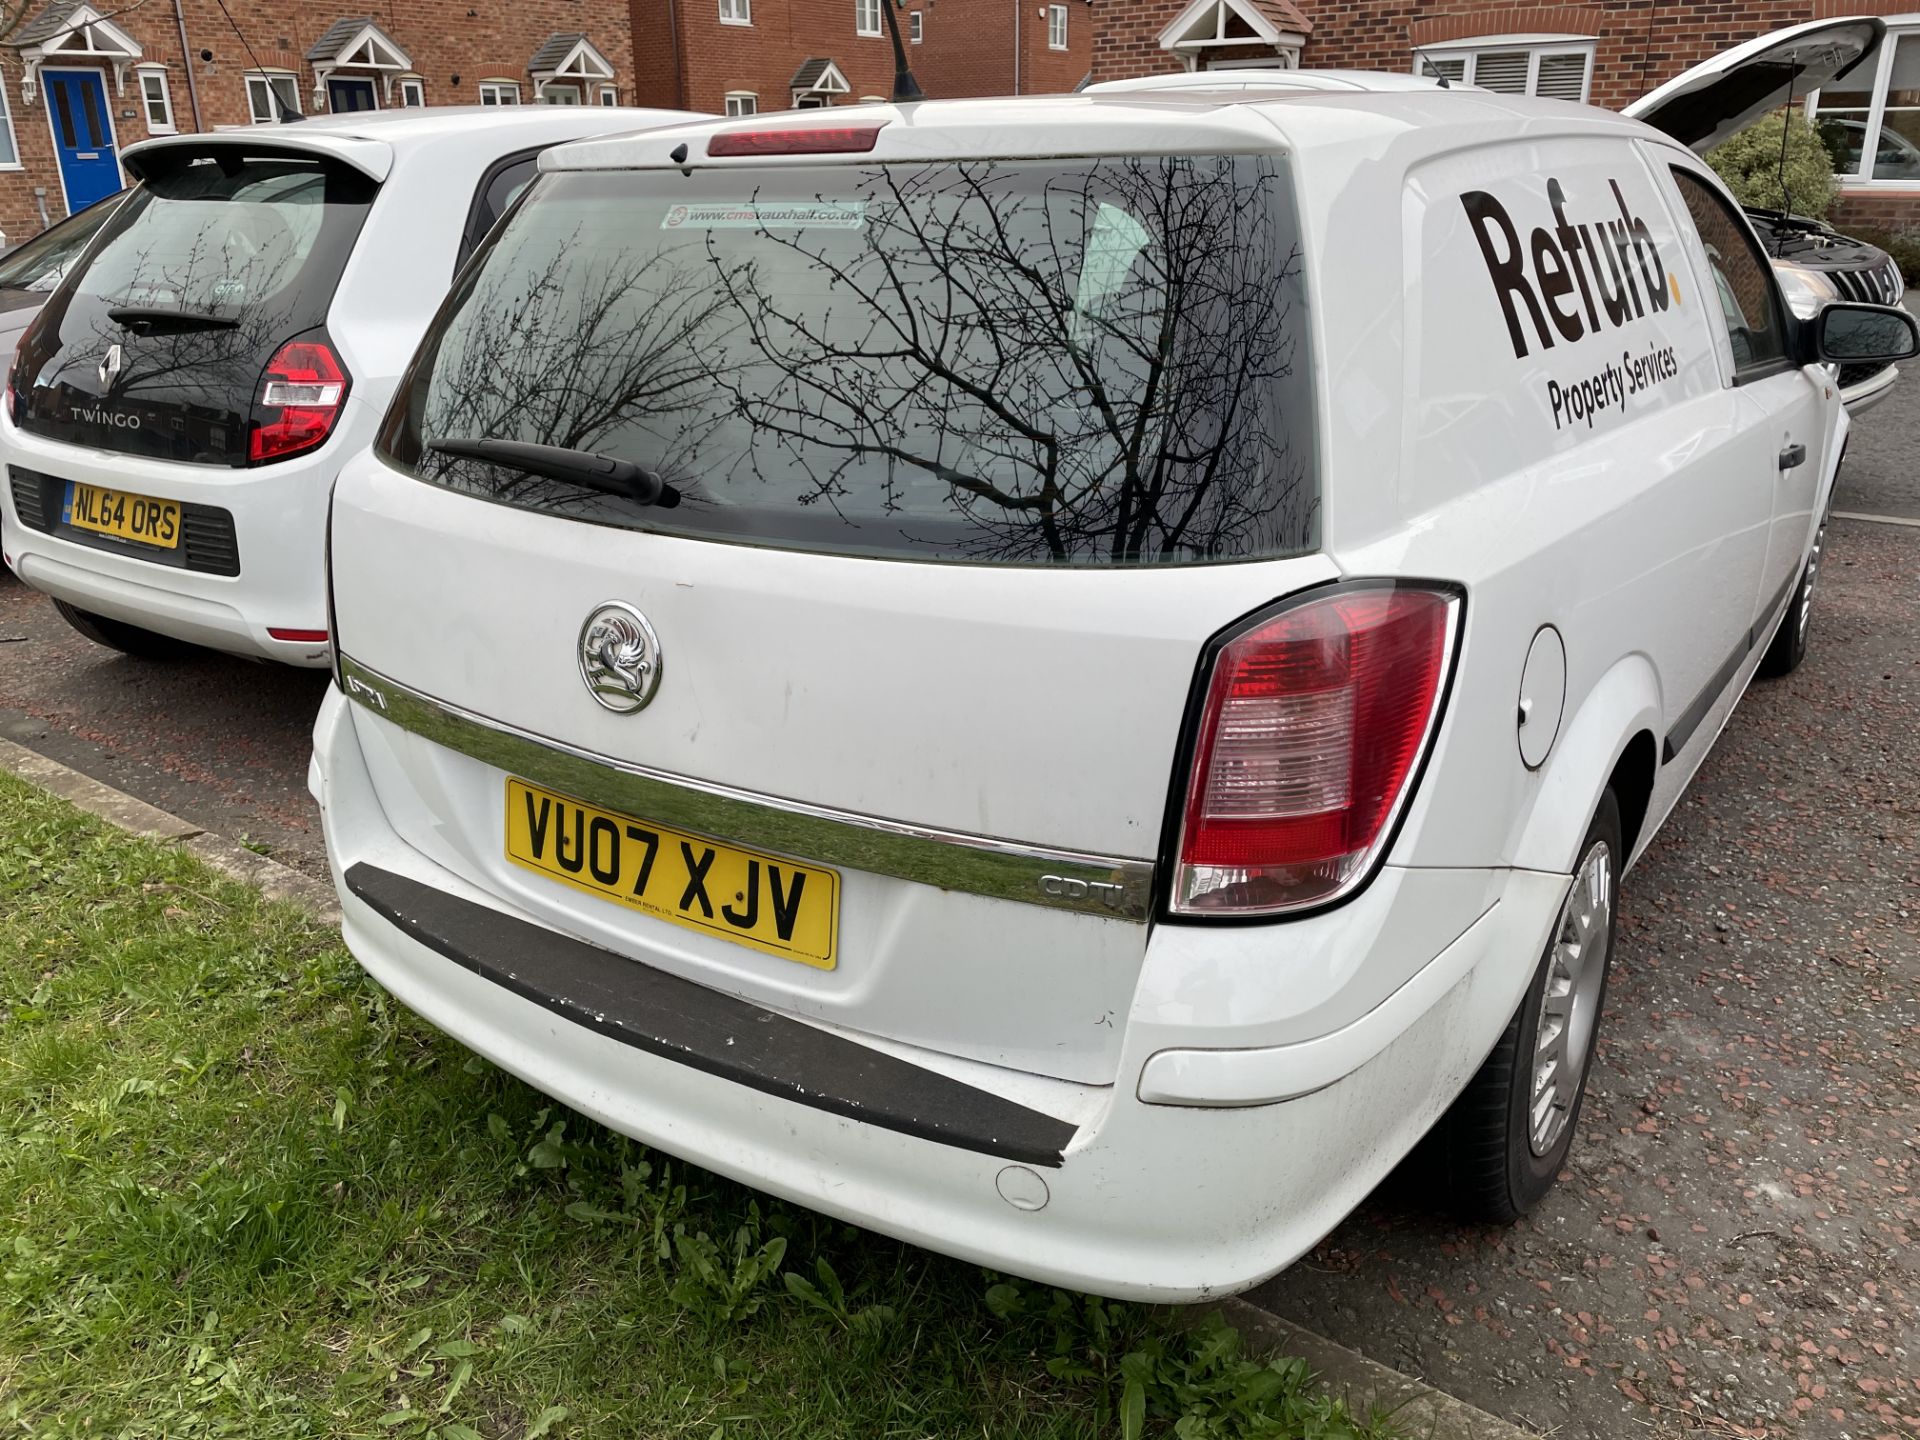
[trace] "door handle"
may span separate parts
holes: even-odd
[[[1805,444],[1793,443],[1787,445],[1778,453],[1778,469],[1784,472],[1797,468],[1805,463],[1807,453]]]

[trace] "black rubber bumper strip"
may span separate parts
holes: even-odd
[[[449,895],[397,874],[361,862],[344,873],[348,890],[416,942],[505,989],[603,1036],[775,1097],[932,1142],[1037,1166],[1058,1168],[1076,1126],[876,1050],[518,918]]]

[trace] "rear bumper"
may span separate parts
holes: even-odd
[[[1043,1281],[1148,1301],[1192,1301],[1245,1288],[1286,1266],[1334,1226],[1410,1149],[1473,1072],[1513,1009],[1565,887],[1565,878],[1511,871],[1490,906],[1385,1003],[1335,1032],[1292,1044],[1263,1045],[1216,1032],[1209,1048],[1168,1042],[1193,1030],[1161,1019],[1150,983],[1136,1001],[1116,1084],[1093,1087],[1008,1071],[785,1016],[653,970],[551,931],[407,847],[392,831],[372,790],[345,701],[331,692],[317,724],[313,777],[350,948],[369,973],[409,1007],[529,1083],[610,1127],[758,1188],[915,1244]],[[1252,1103],[1275,1092],[1298,1096],[1283,1103]]]
[[[14,570],[24,582],[76,607],[179,639],[236,654],[314,668],[330,663],[327,644],[277,639],[270,631],[325,632],[324,534],[329,492],[341,458],[364,440],[373,420],[361,418],[351,403],[339,429],[319,451],[273,466],[244,469],[189,465],[93,450],[26,435],[0,414],[0,444],[9,465],[56,478],[223,511],[230,515],[240,573],[220,574],[158,562],[134,547],[98,546],[25,524],[18,511],[9,474],[0,478],[0,518]]]

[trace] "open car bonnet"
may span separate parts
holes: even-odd
[[[1703,154],[1782,105],[1844,76],[1876,48],[1886,29],[1884,21],[1874,17],[1848,17],[1804,23],[1774,31],[1732,48],[1684,72],[1625,108],[1623,113],[1657,128],[1699,153]]]

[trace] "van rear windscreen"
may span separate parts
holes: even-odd
[[[1147,157],[548,173],[467,269],[422,348],[380,440],[384,455],[421,479],[501,503],[589,521],[727,541],[924,560],[1046,564],[1187,563],[1287,556],[1316,545],[1317,493],[1299,236],[1284,161],[1263,155]],[[470,455],[473,440],[527,441],[626,460],[660,476],[682,496],[671,510]],[[468,441],[466,456],[434,448]]]

